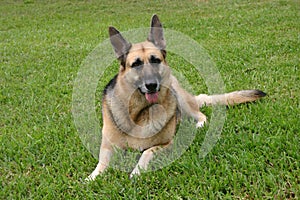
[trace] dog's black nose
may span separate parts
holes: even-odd
[[[158,92],[157,91],[158,84],[156,83],[147,83],[149,84],[145,84],[145,86],[148,91],[148,93]]]

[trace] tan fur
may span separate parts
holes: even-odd
[[[228,93],[216,95],[211,95],[201,94],[195,97],[199,107],[201,107],[205,105],[208,106],[220,104],[223,105],[233,105],[247,102],[251,102],[265,96],[266,94],[261,91],[257,90],[243,90],[239,91],[236,91]]]
[[[115,147],[123,149],[130,148],[139,150],[143,152],[136,166],[129,177],[140,174],[140,169],[146,169],[155,152],[165,149],[172,144],[176,129],[177,124],[181,115],[185,115],[194,119],[197,123],[196,127],[202,127],[206,121],[206,116],[198,110],[200,106],[220,104],[229,105],[253,101],[265,95],[263,92],[256,90],[249,90],[239,91],[218,95],[207,95],[203,94],[196,96],[189,93],[181,87],[178,81],[171,73],[171,71],[165,59],[165,43],[161,24],[155,14],[152,19],[150,34],[147,41],[131,45],[121,36],[117,30],[111,27],[109,30],[112,44],[117,57],[121,63],[119,72],[114,84],[108,85],[103,100],[102,112],[103,118],[102,141],[99,156],[99,163],[87,180],[94,180],[96,176],[103,172],[108,166]],[[152,104],[147,101],[143,92],[145,84],[149,80],[159,83],[159,87],[157,103]],[[138,59],[143,63],[142,69],[134,69],[133,65]],[[153,56],[161,61],[159,64],[154,66],[150,61]],[[140,79],[143,80],[143,84],[137,88],[136,84]]]

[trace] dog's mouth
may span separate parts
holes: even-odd
[[[158,102],[158,100],[159,92],[155,92],[153,93],[145,93],[145,97],[147,101],[151,104],[154,104]]]
[[[159,92],[160,88],[159,89],[159,84],[145,84],[141,87],[139,87],[139,91],[144,95],[145,95],[145,97],[148,102],[148,103],[153,104],[157,103],[158,101],[159,96]]]

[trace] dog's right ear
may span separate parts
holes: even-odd
[[[122,61],[125,57],[129,51],[130,47],[131,49],[131,44],[125,40],[118,30],[113,27],[109,27],[109,30],[110,40],[116,55],[118,59]]]

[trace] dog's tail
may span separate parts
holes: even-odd
[[[263,92],[259,90],[242,90],[240,91],[236,91],[228,93],[223,94],[211,95],[201,94],[195,97],[199,107],[205,106],[216,105],[234,105],[247,102],[251,102],[256,100],[267,95]]]

